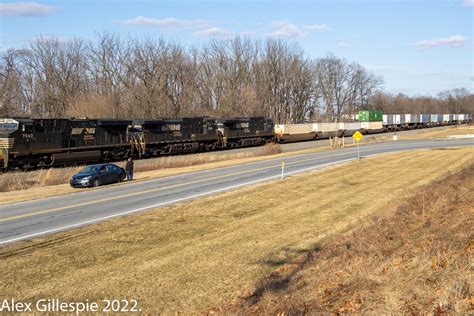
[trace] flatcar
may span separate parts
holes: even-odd
[[[472,122],[472,114],[383,114],[379,111],[374,111],[374,114],[369,111],[361,111],[357,118],[361,120],[356,122],[322,123],[288,124],[275,125],[275,137],[276,141],[281,143],[314,140],[338,136],[350,136],[357,130],[364,134],[371,134],[407,130],[421,128],[461,124]]]

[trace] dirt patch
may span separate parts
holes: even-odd
[[[260,282],[255,290],[235,302],[210,311],[240,314],[265,314],[294,315],[320,313],[401,314],[451,313],[464,314],[474,311],[474,231],[474,163],[465,169],[417,190],[416,194],[384,214],[380,212],[354,227],[353,232],[334,238],[329,238],[310,252],[289,264],[284,265]]]

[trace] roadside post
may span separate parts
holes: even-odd
[[[282,161],[281,170],[281,177],[282,181],[284,177],[284,163],[285,165],[284,161]]]
[[[359,143],[360,141],[363,137],[362,133],[359,132],[361,131],[356,131],[352,136],[352,137],[357,143],[357,153],[358,161],[360,161],[360,154]]]
[[[393,136],[393,141],[397,141],[398,138],[397,135],[396,131],[394,131]]]

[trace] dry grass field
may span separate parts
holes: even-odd
[[[242,315],[251,314],[292,315],[341,313],[372,314],[408,314],[412,315],[429,314],[453,314],[466,315],[474,312],[474,282],[473,273],[474,243],[474,163],[457,173],[419,189],[415,195],[403,201],[386,213],[378,213],[369,217],[360,225],[350,232],[327,240],[318,248],[283,266],[259,282],[257,289],[246,297],[241,297],[233,303],[212,309],[221,313]]]
[[[365,224],[369,214],[382,214],[403,203],[422,186],[441,178],[473,162],[472,148],[461,149],[416,151],[381,156],[288,178],[284,180],[257,185],[218,195],[121,218],[26,242],[22,242],[0,249],[0,277],[3,297],[29,301],[51,297],[72,301],[128,298],[138,300],[142,310],[151,313],[196,313],[252,293],[259,285],[257,281],[274,270],[319,247],[327,239]]]
[[[474,135],[474,125],[468,125],[464,124],[459,126],[453,126],[449,128],[440,130],[434,129],[425,129],[419,130],[417,134],[401,135],[398,139],[427,139],[444,138],[455,135]]]

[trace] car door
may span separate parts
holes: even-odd
[[[119,168],[117,166],[113,165],[109,165],[112,176],[111,177],[111,181],[114,183],[119,182],[120,172]]]
[[[114,170],[113,165],[107,165],[106,167],[107,179],[107,183],[115,183],[116,181],[116,176]]]
[[[106,165],[104,165],[100,167],[99,171],[100,183],[102,184],[106,184],[110,183],[110,173]]]

